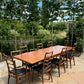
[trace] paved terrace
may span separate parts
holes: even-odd
[[[45,74],[44,77],[44,84],[84,84],[84,53],[82,53],[80,57],[75,57],[75,60],[76,64],[74,67],[73,62],[72,60],[72,68],[70,68],[70,66],[66,69],[66,73],[65,74],[62,66],[60,70],[61,74],[61,77],[58,77],[58,69],[54,68],[56,69],[52,69],[52,73],[53,81],[52,83],[49,79],[48,81],[48,74]],[[5,61],[1,62],[0,63],[0,84],[7,84],[8,73],[6,63]],[[41,79],[41,77],[35,76],[34,79],[33,83],[32,81],[31,84],[42,84]],[[16,84],[16,80],[14,78],[10,78],[10,84]],[[28,80],[25,80],[20,83],[18,84],[28,84]],[[17,65],[20,65],[21,63],[21,61],[17,60],[16,61]]]

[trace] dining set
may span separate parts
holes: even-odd
[[[63,66],[64,70],[64,72],[66,72],[66,68],[68,68],[68,64],[70,61],[70,68],[72,68],[72,64],[71,61],[73,60],[75,66],[75,60],[74,55],[75,57],[75,51],[76,45],[73,45],[72,47],[72,41],[68,41],[68,40],[64,42],[64,45],[55,45],[54,47],[53,42],[54,41],[49,41],[47,45],[49,46],[47,48],[43,48],[43,44],[41,43],[37,43],[37,50],[32,49],[31,48],[29,53],[28,46],[20,46],[20,50],[15,51],[17,52],[13,51],[12,51],[10,56],[5,54],[3,54],[5,58],[7,64],[8,70],[8,84],[9,84],[10,77],[12,77],[16,78],[16,84],[17,84],[22,81],[28,78],[29,82],[29,84],[31,84],[31,79],[32,81],[33,83],[34,79],[34,76],[41,76],[42,80],[42,84],[44,84],[44,74],[48,73],[49,75],[49,81],[51,78],[51,82],[53,82],[52,72],[52,68],[57,66],[58,68],[58,74],[60,78],[60,67]],[[13,59],[17,59],[21,61],[22,62],[22,66],[16,66],[15,60]],[[13,54],[14,53],[16,54]],[[36,72],[38,73],[35,73]],[[31,78],[30,77],[31,75]]]

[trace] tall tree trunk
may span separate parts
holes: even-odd
[[[53,20],[51,23],[51,38],[53,41]]]
[[[15,50],[17,50],[17,43],[16,32],[16,26],[15,28]],[[15,23],[15,25],[16,25],[16,24]]]
[[[71,38],[73,44],[73,30],[74,24],[75,16],[75,12],[73,12],[73,22],[72,33],[72,37]],[[75,0],[74,1],[74,6],[75,4]]]
[[[33,24],[32,25],[32,33],[33,45],[33,50],[34,48],[34,35]]]

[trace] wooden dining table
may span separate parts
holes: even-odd
[[[69,51],[74,47],[65,46],[59,45],[54,46],[50,47],[37,50],[36,51],[28,52],[14,56],[14,58],[15,58],[28,63],[30,64],[34,64],[43,60],[44,60],[44,57],[46,52],[50,52],[53,51],[53,57],[55,57],[61,54],[62,47],[63,48],[67,48],[67,51]]]

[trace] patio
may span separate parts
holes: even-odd
[[[84,62],[84,53],[82,53],[80,57],[75,57],[76,65],[74,66],[73,64],[71,69],[69,65],[69,68],[66,69],[66,73],[65,74],[63,69],[61,69],[61,77],[58,76],[58,69],[55,68],[55,70],[53,67],[52,72],[53,81],[52,83],[49,79],[48,81],[48,74],[45,74],[44,77],[44,84],[84,84],[84,78],[83,80],[84,76],[84,66],[83,68],[84,64],[83,65]],[[7,68],[6,63],[5,61],[1,62],[0,63],[0,84],[7,84],[8,72]],[[31,84],[42,84],[41,79],[40,77],[36,76],[35,75],[33,83],[31,80]],[[10,79],[10,84],[16,84],[16,80],[13,78]],[[28,80],[25,80],[20,83],[18,84],[28,84]],[[17,65],[20,65],[21,63],[21,61],[17,60],[16,61]]]

